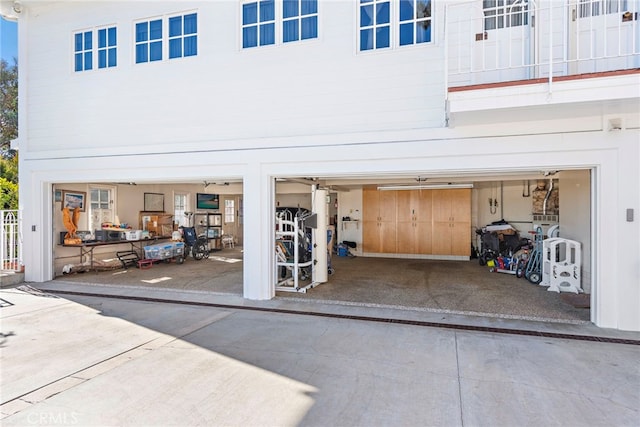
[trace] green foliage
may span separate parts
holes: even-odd
[[[18,185],[15,183],[9,181],[3,177],[0,177],[0,209],[7,210],[13,210],[18,209]]]
[[[16,152],[10,149],[10,142],[18,136],[18,70],[17,63],[14,59],[14,65],[10,65],[4,60],[0,60],[0,155],[4,158],[11,158],[15,156]]]
[[[18,182],[18,156],[17,154],[9,158],[0,158],[0,176],[10,182],[17,184]]]

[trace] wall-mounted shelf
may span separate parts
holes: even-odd
[[[343,219],[341,227],[343,231],[344,230],[349,226],[355,224],[356,230],[357,228],[358,230],[360,221],[358,220],[352,220],[344,221]]]

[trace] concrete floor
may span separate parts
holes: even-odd
[[[616,333],[634,339],[633,344],[484,332],[291,313],[313,304],[318,312],[343,311],[393,318],[392,310],[385,308],[328,305],[318,302],[279,300],[252,303],[236,296],[195,291],[89,284],[54,281],[43,286],[92,289],[110,296],[54,295],[25,287],[0,290],[2,337],[0,348],[0,416],[2,426],[46,425],[129,426],[365,426],[637,426],[640,418],[640,341],[637,333]],[[120,297],[135,293],[167,301],[195,299],[227,307],[137,301]],[[441,314],[413,311],[402,314],[425,320],[439,318]],[[546,324],[555,331],[567,331],[572,325]],[[170,265],[156,272],[176,271],[180,266]],[[290,312],[263,310],[280,306]],[[501,320],[512,327],[517,321]]]
[[[544,288],[509,274],[491,273],[486,266],[480,266],[476,260],[466,261],[448,261],[387,258],[341,257],[334,255],[331,260],[335,273],[329,276],[329,281],[310,289],[305,293],[277,292],[276,299],[308,301],[376,307],[401,308],[451,314],[475,315],[511,319],[534,320],[584,324],[590,321],[590,308],[577,308],[565,301],[568,295],[549,292]],[[73,283],[90,283],[120,286],[198,291],[223,294],[242,295],[242,247],[213,252],[209,259],[198,261],[188,258],[183,265],[159,263],[147,270],[119,268],[111,271],[77,273],[61,276],[55,280]]]

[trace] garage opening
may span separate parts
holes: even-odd
[[[276,212],[298,212],[301,241],[312,232],[311,226],[305,231],[304,219],[314,210],[314,189],[326,189],[326,222],[333,234],[333,245],[327,265],[330,273],[325,282],[315,284],[312,276],[313,266],[305,262],[312,257],[300,257],[300,264],[277,262],[276,285],[289,279],[289,288],[276,286],[276,297],[395,307],[507,318],[584,323],[591,319],[591,172],[587,170],[554,170],[506,175],[439,177],[432,176],[360,177],[277,177],[276,182]],[[282,246],[290,237],[276,234],[276,246]]]
[[[243,201],[241,180],[211,179],[201,182],[163,183],[56,183],[53,187],[52,208],[53,258],[55,277],[60,280],[122,286],[218,292],[242,295],[243,271]]]

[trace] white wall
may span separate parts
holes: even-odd
[[[288,136],[345,132],[441,126],[445,123],[442,105],[444,89],[440,47],[428,44],[375,54],[355,52],[357,4],[346,1],[320,2],[319,40],[241,50],[240,2],[230,1],[202,2],[129,2],[124,8],[121,2],[100,2],[50,2],[34,3],[25,8],[25,45],[29,51],[29,61],[22,64],[29,88],[27,95],[29,135],[22,148],[34,153],[59,152],[72,148],[78,153],[98,151],[143,152],[193,147],[228,148],[230,138],[238,148],[242,139],[271,136]],[[190,10],[199,12],[198,56],[134,65],[134,20]],[[118,26],[118,66],[113,69],[73,72],[73,32],[107,24]]]
[[[273,213],[275,208],[275,178],[286,176],[381,176],[392,173],[453,175],[463,173],[511,173],[520,171],[594,169],[592,246],[593,322],[602,327],[640,331],[640,226],[639,117],[637,103],[576,102],[571,105],[495,110],[495,100],[484,100],[487,111],[471,111],[457,118],[456,128],[444,128],[443,45],[359,55],[354,46],[355,2],[322,2],[321,39],[304,44],[243,51],[238,48],[238,2],[128,2],[125,8],[121,2],[29,2],[20,21],[20,204],[24,216],[25,280],[39,282],[53,278],[53,183],[84,184],[88,182],[179,182],[237,178],[243,181],[245,258],[243,274],[245,298],[266,299],[274,297]],[[154,64],[132,65],[132,20],[176,11],[177,4],[183,10],[199,8],[201,52],[197,57]],[[74,30],[111,23],[119,25],[119,68],[88,73],[72,73],[71,39]],[[621,117],[624,128],[610,132],[606,125],[608,117]],[[636,210],[636,220],[627,223],[624,213],[628,208]]]

